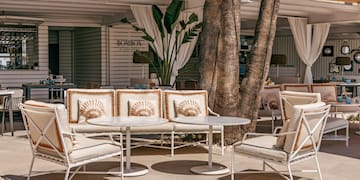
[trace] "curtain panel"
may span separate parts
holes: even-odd
[[[330,27],[330,23],[313,24],[307,24],[307,18],[297,18],[289,17],[288,19],[290,26],[294,39],[296,48],[299,56],[301,60],[305,63],[306,67],[304,78],[304,83],[309,84],[313,83],[313,78],[311,69],[313,64],[318,58],[325,43],[329,32]]]

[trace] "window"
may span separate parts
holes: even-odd
[[[37,41],[38,43],[37,28],[35,25],[0,25],[0,70],[28,69],[32,69],[37,70],[38,68],[38,56],[37,50],[38,48]]]

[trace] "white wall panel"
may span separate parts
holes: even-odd
[[[130,83],[130,78],[148,78],[148,64],[133,64],[133,51],[138,50],[147,51],[147,42],[141,39],[142,33],[136,32],[128,25],[121,24],[110,28],[110,64],[110,84],[117,87],[127,87]]]
[[[102,55],[101,48],[101,28],[77,28],[74,32],[74,45],[75,49],[74,56],[75,54],[74,63],[74,80],[75,84],[79,87],[86,87],[90,83],[97,83],[101,84],[101,53]]]
[[[59,31],[59,70],[60,72],[66,80],[66,82],[73,82],[72,72],[73,72],[72,66],[73,60],[73,56],[72,58],[73,52],[72,35],[72,31]]]

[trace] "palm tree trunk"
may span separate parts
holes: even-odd
[[[208,91],[209,97],[209,107],[213,109],[214,105],[215,95],[217,84],[217,65],[216,65],[219,54],[218,50],[220,35],[221,20],[220,16],[221,14],[220,7],[222,0],[206,0],[204,7],[204,20],[203,18],[204,26],[201,34],[200,41],[200,61],[201,59],[200,66],[200,87]]]
[[[251,51],[251,57],[248,75],[243,81],[239,91],[239,65],[238,44],[240,41],[240,1],[236,0],[206,0],[204,12],[204,21],[205,25],[201,37],[200,51],[201,65],[200,71],[201,77],[201,87],[209,91],[209,104],[214,110],[222,115],[246,117],[252,120],[251,126],[237,126],[225,127],[225,143],[230,144],[241,139],[244,133],[250,131],[254,131],[256,126],[257,112],[260,105],[260,98],[259,94],[263,87],[268,74],[273,42],[276,30],[277,16],[280,0],[262,0],[260,10],[259,17],[256,28],[255,38],[255,42]]]
[[[255,131],[258,110],[260,106],[260,97],[259,95],[264,86],[264,83],[268,75],[270,63],[272,52],[273,43],[276,31],[276,26],[278,10],[279,10],[280,0],[262,0],[261,3],[258,21],[256,26],[255,37],[254,45],[251,51],[251,57],[249,71],[247,76],[242,83],[240,90],[240,100],[241,102],[239,110],[239,116],[249,118],[252,122],[250,126],[244,126],[240,128],[238,132],[233,133],[243,134],[250,131],[252,132]],[[240,140],[241,136],[237,138]]]

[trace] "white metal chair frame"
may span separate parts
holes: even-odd
[[[321,180],[322,180],[322,177],[318,160],[317,153],[320,147],[322,137],[320,134],[317,142],[314,138],[314,134],[317,128],[321,128],[320,133],[321,134],[323,133],[327,118],[330,109],[330,105],[327,105],[323,107],[322,106],[321,111],[316,112],[312,111],[301,111],[300,120],[297,126],[297,130],[289,132],[275,134],[257,133],[246,133],[244,137],[242,142],[235,143],[233,146],[231,167],[231,179],[234,180],[234,170],[235,152],[234,150],[236,146],[241,146],[246,139],[248,139],[248,136],[277,136],[275,137],[282,136],[292,134],[297,135],[300,133],[301,127],[305,127],[307,133],[307,137],[301,142],[299,147],[295,149],[296,145],[296,137],[294,139],[290,153],[288,153],[288,158],[286,162],[281,162],[270,159],[266,159],[252,155],[244,154],[247,156],[263,160],[263,173],[265,173],[265,167],[267,166],[274,171],[284,178],[287,179],[293,180],[293,172],[291,169],[291,165],[301,162],[308,159],[314,158],[315,159],[317,170],[303,170],[299,172],[317,172]],[[286,165],[287,167],[287,171],[289,174],[289,178],[280,173],[284,171],[279,171],[269,164],[267,161],[277,164]],[[318,115],[321,114],[323,115],[313,128],[311,128],[307,119],[306,116],[313,115]],[[312,147],[311,151],[305,153],[301,153],[304,146],[308,140],[310,140]],[[253,146],[259,148],[265,148],[260,146]],[[252,146],[254,145],[246,144]]]
[[[93,162],[120,155],[120,159],[121,179],[123,179],[123,156],[122,137],[122,133],[112,134],[107,133],[105,134],[97,134],[92,136],[99,136],[108,135],[113,143],[119,146],[119,152],[109,154],[72,163],[70,160],[68,151],[65,144],[64,137],[68,137],[73,138],[77,136],[83,136],[83,135],[64,132],[59,128],[60,139],[64,152],[60,152],[56,146],[54,145],[46,134],[48,130],[53,123],[56,123],[58,128],[61,127],[58,119],[58,115],[56,111],[52,108],[37,107],[31,106],[31,109],[26,109],[26,104],[20,104],[20,108],[22,112],[23,119],[25,127],[30,144],[33,156],[30,167],[29,172],[27,179],[29,180],[31,178],[31,174],[35,158],[38,158],[50,161],[61,165],[66,166],[66,171],[65,175],[64,180],[71,180],[79,171],[82,166],[85,171],[85,165]],[[54,114],[43,129],[42,129],[33,122],[27,112],[33,112],[41,114]],[[51,150],[54,150],[58,157],[43,153],[37,150],[42,140],[44,140],[51,146]],[[31,135],[29,129],[29,124],[33,125],[39,133],[40,137],[36,140],[35,145],[32,141]],[[111,135],[119,135],[120,139],[120,142],[115,142]],[[88,172],[83,173],[96,174],[109,174],[108,172]],[[69,178],[71,168],[75,168],[73,167],[77,167],[71,176]],[[111,174],[115,174],[113,171]],[[30,110],[35,109],[37,110]]]
[[[305,93],[309,95],[306,95],[305,97],[304,93],[300,92],[287,91],[283,91],[279,93],[280,100],[281,110],[283,122],[284,125],[286,120],[284,104],[284,103],[288,103],[290,105],[299,105],[290,103],[287,99],[287,97],[300,98],[298,99],[304,98],[308,98],[312,96],[313,96],[314,100],[310,103],[320,102],[321,100],[321,96],[315,97],[315,93]],[[349,145],[349,124],[347,121],[343,121],[347,123],[328,129],[325,128],[323,133],[326,134],[333,132],[335,137],[333,138],[324,138],[324,140],[328,140],[345,141],[347,148]],[[345,120],[344,113],[340,112],[330,112],[328,117],[337,117],[339,114],[341,118]],[[337,131],[343,129],[345,129],[345,133],[346,133],[344,138],[338,136]],[[278,128],[276,128],[273,132],[277,132]]]

